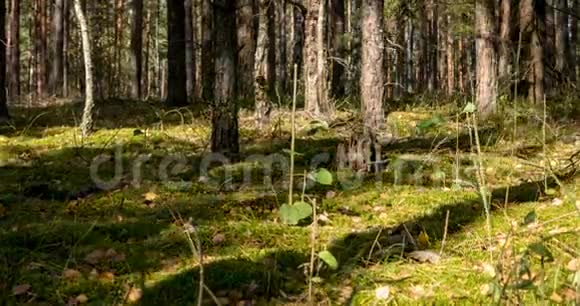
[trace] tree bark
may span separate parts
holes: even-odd
[[[93,126],[93,111],[94,107],[93,88],[93,66],[91,56],[92,56],[90,34],[87,20],[83,11],[80,0],[74,0],[74,6],[75,14],[78,20],[81,35],[85,74],[85,103],[81,125],[81,131],[84,138],[92,132]]]
[[[455,47],[453,35],[452,30],[452,26],[451,15],[446,15],[447,21],[446,40],[446,44],[447,76],[447,92],[448,96],[453,96],[455,92]]]
[[[503,82],[509,81],[511,72],[510,69],[512,53],[511,46],[511,24],[512,20],[511,15],[511,0],[501,0],[500,3],[500,37],[498,71],[499,79]]]
[[[7,43],[8,51],[7,66],[8,70],[7,79],[8,85],[7,87],[9,100],[16,101],[20,95],[20,28],[20,0],[12,0],[10,8],[9,31],[8,45]]]
[[[240,98],[248,99],[250,100],[254,98],[254,81],[255,83],[254,72],[255,67],[254,65],[256,53],[256,37],[254,27],[254,0],[239,0],[238,3],[239,8],[237,16],[237,47],[239,51],[238,55],[239,61],[238,77],[237,77],[240,90]]]
[[[10,118],[7,105],[7,93],[4,89],[6,84],[6,44],[0,43],[0,90],[0,109],[0,123],[6,121]],[[0,26],[0,42],[3,42],[6,40],[6,30],[4,26],[6,17],[6,1],[0,1]]]
[[[572,84],[576,84],[577,79],[577,67],[578,63],[577,58],[577,50],[578,28],[578,19],[577,17],[580,13],[580,0],[571,0],[571,10],[574,15],[569,15],[570,29],[570,51],[568,55],[569,57],[568,61],[571,69],[570,76]]]
[[[383,0],[362,0],[362,68],[360,81],[363,121],[366,131],[374,132],[381,128],[384,122],[383,98],[384,92],[384,73],[383,69],[384,55],[383,12]]]
[[[258,29],[255,57],[254,78],[256,121],[257,127],[261,128],[267,123],[271,106],[270,97],[272,82],[271,78],[272,76],[269,72],[269,54],[271,51],[270,45],[276,43],[270,40],[271,38],[268,32],[269,28],[269,13],[268,15],[269,8],[274,4],[269,0],[259,0]]]
[[[194,47],[195,43],[194,36],[193,9],[192,0],[185,0],[185,29],[186,59],[185,64],[187,80],[186,81],[186,90],[188,98],[191,99],[194,97],[195,83],[196,82],[195,77],[195,51]]]
[[[520,30],[522,31],[523,41],[528,42],[527,55],[528,60],[527,63],[528,71],[526,76],[528,85],[528,97],[531,102],[537,104],[542,102],[545,94],[544,63],[544,50],[539,37],[545,37],[546,25],[545,26],[546,14],[545,8],[546,4],[543,0],[521,0],[519,6],[519,16]]]
[[[568,17],[567,13],[568,11],[567,0],[555,0],[554,4],[556,8],[555,12],[556,16],[555,21],[555,69],[559,75],[562,82],[569,78],[570,74],[569,64],[566,60],[570,58],[568,54],[570,51],[568,38],[569,34],[568,27]]]
[[[331,61],[332,65],[331,69],[332,69],[331,93],[334,98],[341,98],[345,96],[344,75],[344,66],[346,63],[346,51],[344,42],[345,38],[345,0],[331,0],[331,7],[332,37],[332,55],[333,59]]]
[[[213,18],[214,10],[212,6],[212,0],[202,0],[202,59],[201,63],[202,87],[202,99],[206,101],[212,101],[214,90],[215,71],[214,58],[214,51],[217,52],[214,48],[213,40],[214,32],[214,25]]]
[[[34,41],[36,57],[36,65],[35,69],[36,79],[36,93],[38,97],[42,97],[46,96],[47,90],[47,51],[46,46],[47,39],[46,35],[47,35],[45,20],[46,10],[46,2],[43,0],[36,0],[35,5],[35,34]]]
[[[143,11],[143,0],[132,0],[133,6],[131,36],[131,54],[130,56],[133,70],[131,77],[131,96],[135,99],[141,99],[143,91],[142,88],[143,62]]]
[[[51,48],[52,58],[52,64],[49,79],[50,92],[58,97],[63,96],[64,57],[64,39],[65,31],[64,33],[65,4],[65,0],[56,0],[54,8],[52,24],[52,44]]]
[[[475,19],[476,41],[476,102],[479,114],[482,119],[485,119],[496,112],[497,90],[497,72],[495,46],[495,7],[494,0],[476,0]]]
[[[328,95],[326,85],[326,80],[323,74],[326,63],[324,54],[324,14],[325,0],[307,0],[307,7],[308,11],[306,16],[305,25],[304,58],[305,92],[305,107],[306,111],[316,116],[327,113]]]
[[[237,44],[236,33],[236,1],[226,0],[214,0],[215,18],[215,22],[220,25],[220,30],[216,32],[215,42],[216,46],[215,71],[215,82],[214,103],[212,111],[212,125],[211,146],[212,152],[216,152],[221,153],[230,158],[235,158],[239,152],[239,143],[237,109],[236,101],[237,97],[236,84],[236,73],[237,61],[236,48]]]
[[[168,68],[168,72],[167,76],[168,84],[167,98],[166,103],[170,106],[179,107],[188,105],[186,85],[187,79],[185,64],[186,66],[185,20],[185,11],[184,0],[168,0],[167,5],[168,43],[167,64]]]

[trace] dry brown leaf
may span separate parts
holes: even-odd
[[[485,296],[489,295],[491,292],[491,288],[490,284],[484,284],[480,286],[480,293]]]
[[[579,270],[580,264],[578,258],[575,258],[568,262],[567,266],[566,266],[569,271],[573,272],[577,272]]]
[[[555,292],[554,291],[550,297],[550,300],[557,303],[561,303],[563,302],[563,298]]]
[[[407,254],[408,257],[422,263],[428,262],[429,263],[435,264],[439,262],[440,258],[439,254],[433,251],[427,250],[421,250],[419,251],[414,251]]]
[[[75,299],[75,301],[79,304],[84,304],[88,302],[88,298],[85,294],[82,294],[78,295]]]
[[[150,191],[150,192],[145,193],[143,196],[145,200],[145,201],[150,203],[156,200],[159,196],[155,193]]]
[[[140,300],[143,295],[143,293],[142,289],[135,287],[131,287],[128,292],[127,294],[127,298],[126,300],[131,303],[134,303]]]
[[[580,294],[578,293],[574,290],[570,288],[566,288],[561,292],[564,297],[566,301],[574,301],[579,298],[580,298]]]
[[[219,245],[225,242],[226,238],[224,234],[215,234],[212,239],[212,243],[215,245]]]
[[[111,272],[104,272],[100,274],[99,273],[98,279],[99,281],[104,282],[110,282],[114,281],[115,275]]]
[[[95,265],[99,263],[105,258],[106,258],[106,253],[105,251],[101,249],[97,249],[86,255],[85,260],[87,262],[91,264]]]
[[[15,286],[12,291],[13,293],[13,295],[17,296],[25,294],[29,292],[31,288],[31,285],[26,283],[27,284],[23,284]]]
[[[62,277],[65,279],[70,280],[74,280],[82,277],[82,273],[80,271],[73,269],[65,269],[63,272]]]

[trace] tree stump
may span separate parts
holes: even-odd
[[[374,133],[364,132],[366,133],[357,133],[352,135],[349,140],[339,144],[337,148],[336,162],[339,169],[349,169],[359,173],[368,173],[380,171],[382,167],[381,152],[381,146]]]

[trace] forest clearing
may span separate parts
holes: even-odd
[[[580,70],[578,58],[579,0],[477,0],[471,1],[407,0],[0,0],[0,305],[488,305],[580,305]]]

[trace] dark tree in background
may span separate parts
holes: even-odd
[[[170,106],[184,106],[188,105],[187,91],[186,86],[187,79],[186,70],[186,51],[185,18],[185,9],[184,0],[167,0],[167,7],[168,43],[167,59],[168,71],[167,81],[168,79],[168,87],[166,104]]]
[[[131,50],[130,57],[132,65],[131,84],[131,96],[135,99],[140,99],[142,95],[142,74],[143,70],[142,67],[143,59],[142,61],[143,37],[143,0],[133,0],[132,20],[131,35]]]
[[[215,22],[220,25],[220,29],[215,32],[215,80],[214,101],[212,107],[212,124],[211,147],[212,152],[218,152],[234,159],[239,152],[238,121],[238,109],[236,103],[237,96],[236,79],[237,58],[236,49],[237,44],[236,33],[236,1],[228,0],[214,0]]]
[[[64,29],[65,21],[65,0],[56,0],[54,6],[52,24],[52,32],[51,51],[52,61],[50,69],[49,82],[50,92],[55,95],[60,97],[63,96],[64,61],[64,39],[65,33]]]
[[[8,73],[7,78],[8,84],[7,88],[10,101],[15,101],[20,95],[20,5],[20,0],[11,0],[9,27],[9,36],[7,45],[8,51],[7,67]],[[58,0],[59,2],[64,0]]]
[[[0,43],[0,107],[0,122],[6,121],[9,117],[7,105],[7,95],[4,89],[6,86],[6,44]],[[5,1],[0,1],[0,42],[4,42],[6,41],[5,23],[6,11],[6,5]]]

